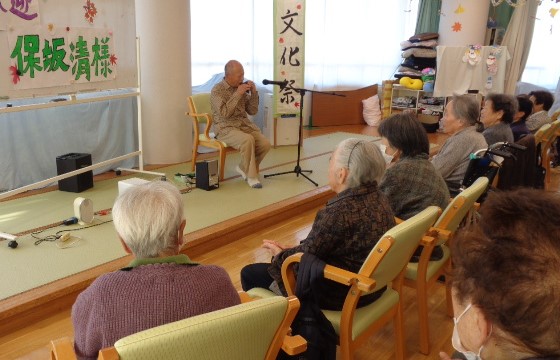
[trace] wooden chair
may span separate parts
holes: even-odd
[[[423,249],[418,263],[408,263],[403,285],[415,288],[417,293],[417,301],[420,331],[420,352],[426,355],[429,354],[428,290],[433,286],[441,275],[446,275],[445,283],[446,287],[447,307],[448,315],[453,317],[453,309],[451,301],[451,291],[449,279],[451,266],[450,250],[446,244],[451,238],[467,215],[473,208],[477,200],[485,191],[489,183],[488,178],[482,176],[470,186],[455,197],[446,208],[433,226],[422,240]],[[430,258],[435,246],[441,246],[444,255],[442,259],[430,262]]]
[[[76,355],[74,351],[73,343],[71,339],[67,337],[63,337],[55,340],[51,340],[51,347],[50,360],[75,360],[77,359]]]
[[[210,93],[201,93],[199,94],[195,94],[188,97],[188,101],[189,112],[185,113],[193,119],[193,130],[194,134],[193,139],[192,164],[191,170],[194,171],[198,152],[198,147],[202,146],[215,149],[219,151],[219,179],[223,181],[224,177],[225,162],[227,150],[233,149],[224,142],[216,139],[214,134],[210,132],[213,122],[210,100]],[[203,133],[200,133],[199,124],[205,124]]]
[[[545,189],[549,189],[548,188],[550,181],[551,158],[550,154],[554,145],[555,140],[560,134],[560,120],[557,119],[550,123],[550,127],[541,140],[541,148],[542,166],[546,169],[545,178]]]
[[[400,360],[405,359],[404,329],[401,296],[402,284],[407,262],[419,244],[420,240],[435,221],[441,211],[437,206],[431,206],[413,217],[397,225],[385,233],[372,250],[357,274],[329,265],[325,266],[324,277],[350,287],[341,311],[322,310],[324,314],[332,324],[338,336],[338,343],[340,347],[340,359],[347,360],[353,359],[353,355],[356,349],[374,333],[393,319],[395,334],[395,344],[396,358]],[[282,265],[282,277],[289,295],[294,295],[296,282],[294,272],[294,265],[300,261],[302,254],[298,253],[287,258]],[[357,309],[358,301],[362,295],[378,290],[384,286],[388,287],[381,297],[371,304]],[[264,298],[275,295],[267,289],[256,288],[248,291],[251,296]]]
[[[306,349],[301,346],[301,341],[285,342],[291,324],[300,306],[299,300],[294,296],[286,298],[277,296],[271,298],[253,301],[145,330],[118,340],[113,347],[101,349],[98,359],[103,360],[132,359],[137,360],[160,359],[191,359],[206,360],[223,359],[244,360],[248,359],[259,360],[275,360],[281,347],[294,355]],[[76,358],[69,338],[52,341],[51,359],[63,360]],[[70,347],[71,353],[62,353]],[[295,344],[295,350],[289,347]]]

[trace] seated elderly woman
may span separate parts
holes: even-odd
[[[274,289],[276,284],[282,293],[286,294],[281,275],[281,267],[284,260],[292,254],[300,252],[312,254],[324,262],[350,271],[357,272],[372,249],[384,233],[395,225],[394,216],[387,198],[379,189],[377,184],[385,172],[385,161],[378,146],[372,142],[351,138],[343,141],[337,146],[331,157],[328,172],[329,185],[337,195],[326,203],[326,207],[318,212],[309,235],[299,245],[290,248],[271,240],[264,240],[264,246],[274,253],[271,263],[258,263],[245,266],[241,272],[242,289],[247,290],[257,287]],[[325,279],[320,294],[314,293],[322,309],[341,310],[349,287]],[[363,306],[373,302],[381,295],[384,288],[369,295],[362,296],[358,306]]]
[[[551,122],[548,112],[552,106],[554,102],[554,96],[550,92],[542,90],[538,90],[536,91],[531,91],[528,95],[533,104],[533,113],[529,117],[526,122],[526,124],[529,130],[534,133],[541,127],[546,124]]]
[[[514,121],[510,125],[514,137],[514,141],[516,142],[523,137],[531,133],[526,124],[526,121],[531,114],[533,109],[533,104],[530,100],[528,96],[523,94],[516,97],[518,104],[517,111],[514,117]]]
[[[445,182],[429,160],[429,141],[425,129],[416,118],[409,114],[396,114],[384,120],[379,126],[378,131],[382,138],[382,142],[386,147],[385,153],[392,157],[392,162],[388,167],[381,181],[379,188],[387,197],[395,216],[401,219],[407,219],[417,214],[429,206],[434,205],[444,209],[449,202],[450,195]]]
[[[481,116],[480,120],[484,126],[484,130],[482,133],[488,145],[491,145],[500,142],[514,142],[514,137],[510,125],[513,121],[517,111],[517,101],[515,97],[505,94],[490,94],[485,97],[484,105],[481,111]]]
[[[560,243],[558,239],[560,224],[558,217],[560,210],[560,198],[557,194],[531,189],[521,189],[516,191],[491,193],[482,205],[480,222],[459,232],[453,242],[451,251],[453,266],[452,298],[455,317],[455,326],[452,339],[453,347],[469,359],[560,359]],[[440,359],[450,359],[445,353],[440,353]]]
[[[439,206],[442,210],[449,204],[450,196],[446,183],[429,160],[429,142],[426,131],[420,122],[412,115],[403,113],[391,116],[383,121],[379,126],[378,131],[382,138],[382,142],[386,147],[386,153],[392,161],[381,180],[379,188],[387,197],[396,217],[405,220],[415,215],[431,205]],[[437,246],[432,253],[431,260],[439,260],[443,255],[441,248]],[[411,260],[417,262],[422,250],[420,245]]]
[[[478,150],[487,148],[487,143],[482,134],[476,131],[476,125],[480,114],[479,105],[473,97],[468,95],[455,95],[445,108],[443,117],[441,121],[441,129],[450,136],[442,146],[437,155],[434,156],[431,161],[435,168],[442,176],[446,182],[452,196],[458,192],[462,181],[465,175],[470,159],[470,154]]]
[[[113,345],[116,340],[140,331],[193,316],[239,304],[240,299],[226,271],[218,266],[197,264],[179,251],[183,243],[183,233],[186,223],[182,196],[176,186],[164,181],[155,181],[147,184],[135,186],[118,196],[112,210],[113,220],[119,241],[126,252],[134,254],[134,259],[127,267],[101,276],[79,295],[73,307],[71,316],[74,328],[75,351],[79,359],[97,359],[99,350]]]

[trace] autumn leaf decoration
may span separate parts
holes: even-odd
[[[462,29],[462,24],[459,22],[455,22],[453,26],[452,25],[452,30],[455,32],[460,32]]]
[[[10,66],[9,68],[12,78],[12,80],[13,84],[17,84],[20,80],[21,72],[18,70],[16,66]]]
[[[117,57],[115,54],[113,54],[111,55],[109,60],[110,60],[111,65],[116,65],[117,63],[118,58]]]
[[[87,21],[91,24],[93,24],[95,16],[96,16],[97,12],[96,6],[95,5],[92,1],[88,0],[86,1],[86,5],[84,6],[85,12],[85,16],[84,14],[86,21]]]

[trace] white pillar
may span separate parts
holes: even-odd
[[[480,44],[484,45],[490,0],[461,1],[455,0],[442,0],[442,4],[439,27],[439,35],[438,44],[444,46],[463,46]],[[460,23],[460,31],[453,31],[458,29]]]
[[[190,22],[190,0],[167,0],[163,1],[143,0],[136,0],[136,29],[140,42],[141,93],[142,109],[143,151],[145,164],[167,164],[187,161],[191,158],[192,140],[192,129],[191,120],[184,115],[187,110],[186,98],[191,94]]]

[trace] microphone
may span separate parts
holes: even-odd
[[[280,81],[274,81],[265,79],[262,81],[263,85],[268,85],[270,84],[275,85],[279,85],[281,89],[284,89],[288,84],[288,80]]]

